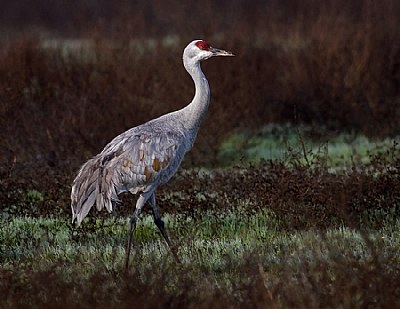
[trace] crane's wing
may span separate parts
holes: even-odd
[[[105,174],[112,176],[117,188],[118,192],[129,191],[133,193],[143,190],[153,184],[158,184],[161,178],[170,178],[175,170],[173,167],[178,167],[184,154],[183,148],[184,140],[184,136],[176,132],[164,132],[156,134],[153,131],[151,134],[145,133],[138,134],[130,137],[125,141],[121,142],[122,147],[116,149],[118,155],[111,158],[104,170]],[[107,181],[107,176],[102,178]]]
[[[135,193],[148,190],[155,186],[168,180],[174,173],[178,167],[184,155],[184,135],[178,132],[140,132],[136,133],[129,130],[117,137],[105,147],[101,153],[83,165],[74,181],[71,193],[73,220],[77,219],[78,226],[95,203],[99,211],[105,207],[110,213],[118,200],[118,193],[129,191]]]

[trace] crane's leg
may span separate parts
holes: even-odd
[[[125,270],[127,270],[128,269],[129,261],[130,254],[133,236],[136,227],[136,223],[139,215],[148,198],[148,196],[143,196],[145,195],[141,194],[138,199],[136,203],[136,210],[135,208],[134,214],[130,221],[130,229],[127,247],[125,261]]]
[[[177,263],[181,263],[177,255],[176,248],[171,242],[169,238],[168,234],[165,228],[165,225],[159,214],[157,209],[156,202],[155,193],[152,193],[152,194],[149,199],[149,202],[152,208],[152,210],[154,221],[156,225],[159,229],[162,235],[172,252],[174,259]]]

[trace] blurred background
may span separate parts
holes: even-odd
[[[116,135],[131,127],[173,110],[181,108],[191,101],[194,90],[192,82],[181,63],[182,49],[193,39],[202,38],[214,46],[233,51],[238,56],[228,59],[213,59],[202,65],[211,87],[212,102],[194,148],[185,161],[186,166],[228,165],[233,151],[238,156],[249,140],[273,134],[277,135],[301,127],[311,139],[325,142],[342,134],[361,135],[369,139],[392,137],[399,135],[400,97],[400,2],[395,0],[324,0],[254,0],[186,1],[182,3],[170,0],[138,1],[118,0],[1,1],[0,22],[0,159],[3,176],[11,170],[22,171],[37,180],[38,170],[70,177],[84,161],[97,153]]]

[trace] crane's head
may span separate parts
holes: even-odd
[[[184,60],[190,60],[195,62],[199,62],[210,58],[216,56],[233,56],[235,55],[231,52],[212,47],[206,41],[202,40],[195,40],[190,43],[187,46],[184,51],[183,56]]]

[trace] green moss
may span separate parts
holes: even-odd
[[[288,164],[295,162],[299,164],[318,165],[322,164],[327,167],[347,167],[357,164],[368,164],[377,156],[383,156],[390,157],[394,150],[398,152],[399,148],[396,141],[398,138],[387,138],[379,140],[372,140],[363,135],[356,135],[347,133],[331,136],[327,133],[326,136],[317,138],[311,136],[312,129],[301,127],[297,129],[289,125],[284,126],[274,125],[270,125],[264,129],[257,133],[242,132],[233,134],[221,144],[219,152],[219,160],[225,166],[238,163],[242,161],[256,163],[262,160],[276,160],[283,161]]]

